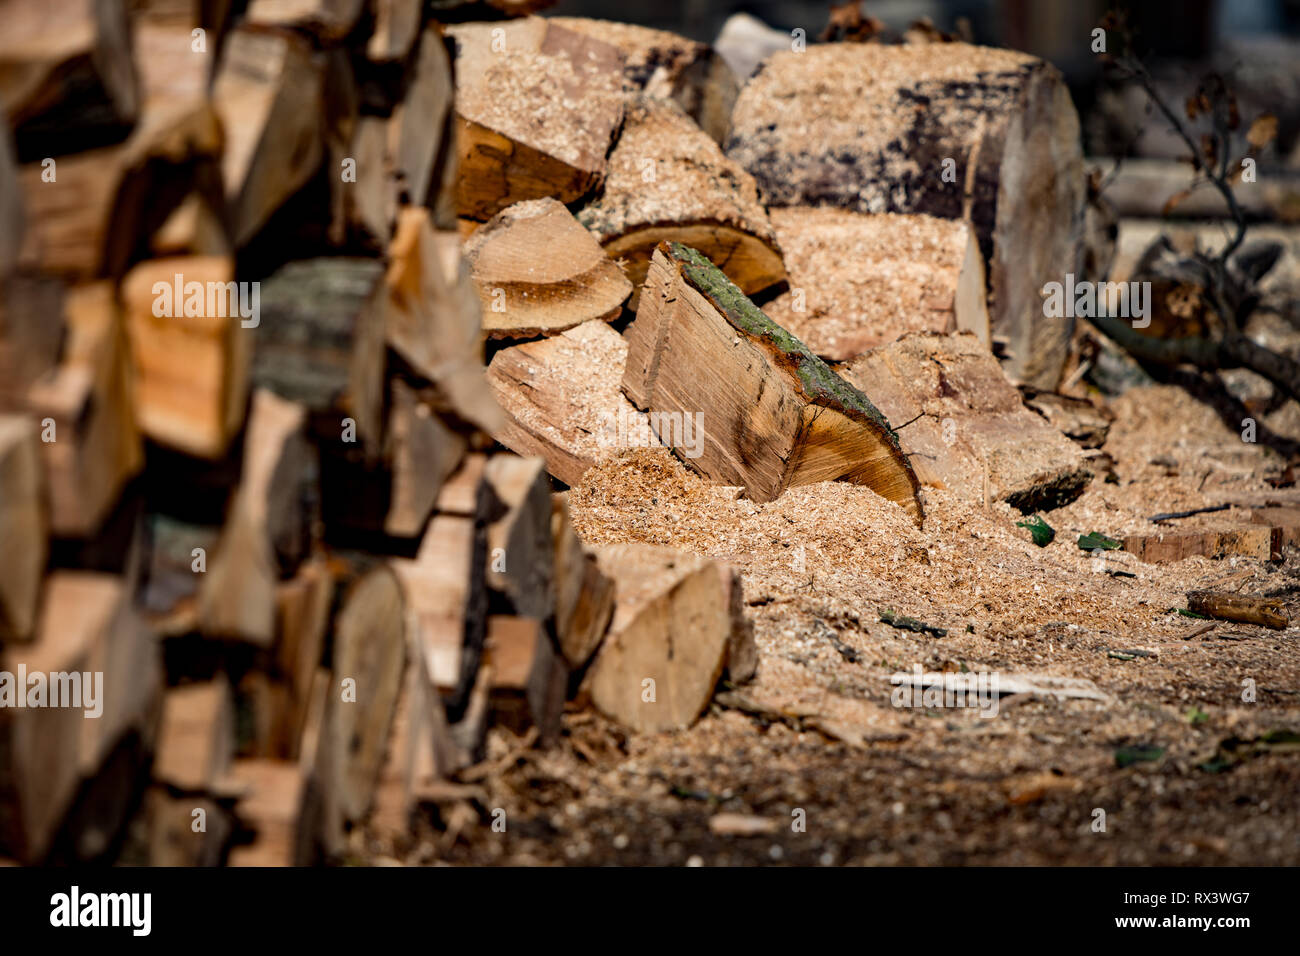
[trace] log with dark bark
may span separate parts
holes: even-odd
[[[1056,386],[1064,365],[1072,325],[1066,320],[1044,318],[1040,290],[1048,281],[1061,281],[1077,262],[1085,198],[1077,115],[1060,74],[1047,63],[1016,52],[945,43],[928,45],[833,44],[774,54],[738,97],[727,152],[755,176],[764,199],[772,206],[830,206],[862,212],[918,213],[971,221],[986,262],[992,334],[1008,338],[1012,378],[1044,388]]]
[[[1198,590],[1187,593],[1189,610],[1214,618],[1259,625],[1278,630],[1286,629],[1289,623],[1282,599],[1258,597],[1231,593]]]

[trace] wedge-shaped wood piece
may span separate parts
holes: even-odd
[[[444,39],[438,26],[430,23],[420,35],[413,76],[402,100],[394,110],[388,130],[388,151],[400,191],[411,205],[426,206],[437,211],[437,194],[442,187],[438,158],[443,157],[443,165],[455,166],[455,155],[451,138],[453,134],[452,106],[455,93],[452,80],[452,66]],[[447,207],[438,221],[447,226],[454,211]]]
[[[243,640],[261,647],[270,647],[276,634],[276,585],[284,573],[292,573],[309,548],[311,517],[308,502],[316,466],[305,432],[306,408],[285,400],[268,391],[259,390],[253,395],[239,485],[232,501],[217,549],[198,590],[199,629],[208,636]]]
[[[1198,556],[1214,559],[1225,557],[1245,557],[1268,561],[1272,552],[1272,529],[1267,525],[1239,522],[1219,522],[1208,528],[1175,528],[1125,536],[1122,545],[1123,549],[1132,553],[1145,563],[1171,563]]]
[[[897,434],[920,483],[952,490],[971,503],[982,503],[987,490],[988,499],[1005,501],[1027,513],[1057,507],[1074,499],[1084,490],[1091,476],[1080,448],[1023,404],[1021,397],[986,347],[972,334],[909,333],[897,342],[868,352],[841,369],[845,378],[863,391],[892,422],[911,422]]]
[[[655,252],[636,319],[628,331],[629,351],[622,389],[637,406],[649,410],[658,435],[690,466],[714,482],[743,487],[755,501],[770,501],[792,486],[840,479],[867,486],[905,509],[919,524],[922,514],[917,479],[886,419],[864,394],[836,374],[789,333],[774,324],[721,271],[697,251],[677,243],[663,243]]]
[[[405,599],[406,627],[421,655],[430,682],[443,696],[451,716],[459,717],[478,668],[487,612],[486,566],[487,562],[486,534],[478,519],[439,514],[430,522],[416,560],[394,559],[390,563],[400,582]]]
[[[861,212],[918,213],[972,222],[986,264],[992,332],[1009,339],[1010,372],[1017,380],[1049,390],[1058,384],[1073,325],[1065,318],[1045,318],[1041,290],[1047,282],[1064,282],[1066,273],[1079,271],[1085,194],[1078,118],[1065,83],[1053,66],[1022,53],[960,44],[893,45],[835,43],[773,54],[737,97],[727,152],[755,177],[766,203],[770,206],[829,206]]]
[[[617,603],[609,632],[588,673],[587,682],[593,703],[604,713],[637,732],[655,732],[687,728],[706,707],[724,668],[732,626],[731,603],[720,582],[718,567],[708,559],[667,548],[641,544],[611,545],[598,550],[600,569],[615,581]]]
[[[487,537],[489,551],[487,579],[490,588],[502,595],[508,608],[519,615],[540,620],[549,619],[554,609],[553,572],[553,549],[551,533],[551,483],[542,457],[523,458],[510,454],[498,454],[489,459],[486,468],[486,478],[502,510],[501,515],[488,526]]]
[[[435,504],[444,482],[460,463],[467,446],[465,438],[445,425],[428,404],[420,400],[413,389],[397,378],[391,381],[391,405],[387,437],[387,455],[393,474],[391,501],[385,523],[385,532],[395,536],[412,537],[420,535]]]
[[[544,457],[550,474],[572,486],[591,465],[628,447],[659,443],[645,415],[637,410],[620,391],[629,343],[604,322],[589,322],[556,336],[499,350],[488,367],[488,380],[506,421],[492,436],[519,455]]]
[[[43,490],[40,445],[37,425],[26,415],[0,415],[0,540],[6,543],[0,561],[0,643],[23,641],[33,636],[37,620],[38,603],[48,550],[48,519]]]
[[[730,67],[710,46],[673,33],[632,24],[576,17],[551,17],[550,22],[614,46],[623,53],[625,90],[633,98],[641,95],[674,100],[711,138],[720,143],[724,142],[740,83]]]
[[[337,769],[338,803],[344,818],[354,821],[362,818],[369,809],[383,762],[405,665],[406,629],[403,595],[396,576],[386,567],[377,568],[358,580],[348,594],[335,624],[333,670],[338,700],[330,702],[337,716],[330,742],[333,749],[333,766]]]
[[[605,634],[614,606],[614,582],[599,569],[595,554],[583,545],[571,523],[566,500],[555,494],[552,498],[552,536],[554,548],[555,620],[557,643],[567,663],[574,669],[584,666],[599,646]]]
[[[459,215],[484,221],[514,202],[550,196],[566,204],[580,198],[602,182],[608,149],[622,118],[623,57],[616,48],[533,16],[509,23],[460,24],[447,28],[457,45],[455,103],[459,173],[457,204]]]
[[[959,330],[971,331],[987,346],[990,337],[983,263],[973,232],[966,222],[919,215],[870,215],[829,208],[795,207],[773,209],[770,214],[789,274],[789,289],[764,308],[774,321],[804,342],[814,353],[829,361],[846,361],[874,347],[888,344],[910,331],[952,332]]]
[[[243,247],[281,204],[307,182],[322,161],[324,137],[324,62],[312,52],[306,39],[285,31],[266,31],[244,26],[226,36],[211,96],[225,132],[222,172],[235,246]]]
[[[139,104],[139,88],[132,61],[126,0],[54,0],[39,5],[8,0],[0,6],[5,29],[0,39],[0,106],[23,146],[32,155],[53,155],[85,147],[74,138],[111,135],[114,129],[127,127],[135,119]]]
[[[154,779],[175,789],[191,793],[212,793],[227,775],[234,756],[235,738],[235,717],[230,687],[224,676],[209,682],[184,685],[168,690],[164,695],[158,748],[153,769]]]
[[[293,578],[276,585],[276,622],[275,669],[283,678],[286,689],[286,724],[291,744],[287,756],[300,757],[302,740],[307,729],[330,621],[330,612],[335,590],[333,577],[324,559],[314,559],[303,564]]]
[[[291,262],[260,283],[261,320],[255,332],[256,342],[251,374],[253,385],[308,407],[313,420],[313,430],[337,439],[342,433],[345,417],[353,419],[357,441],[373,456],[379,456],[383,422],[385,347],[388,295],[382,262],[361,258],[322,257]]]
[[[554,646],[543,622],[535,618],[494,615],[489,617],[483,662],[491,669],[491,704],[495,720],[520,736],[531,726],[536,727],[542,742],[551,742],[559,736],[565,697],[568,670]]]
[[[609,320],[617,317],[633,286],[590,233],[557,200],[546,198],[513,204],[476,230],[465,243],[465,253],[483,308],[483,327],[488,336],[525,338],[562,331],[590,320]]]
[[[635,309],[652,255],[659,242],[671,239],[699,250],[711,260],[722,263],[729,277],[748,295],[769,287],[786,276],[774,233],[752,177],[722,152],[674,103],[646,99],[629,107],[618,142],[610,158],[606,182],[600,197],[580,211],[578,220],[595,234],[611,258],[621,261],[636,290],[631,305]]]
[[[127,339],[110,283],[104,282],[74,288],[62,303],[67,336],[60,365],[29,388],[28,407],[42,421],[42,452],[50,498],[50,527],[54,536],[89,537],[97,531],[116,502],[126,481],[138,472],[143,462],[143,450],[133,401]]]
[[[249,285],[233,281],[233,262],[228,258],[185,257],[145,261],[130,272],[122,283],[122,293],[135,370],[134,389],[135,405],[143,433],[160,443],[198,457],[221,458],[242,424],[248,389],[252,339],[251,326],[257,322],[257,304]]]

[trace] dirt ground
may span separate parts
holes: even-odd
[[[540,752],[496,730],[489,744],[494,772],[449,794],[403,859],[419,863],[732,865],[736,864],[1294,864],[1300,861],[1300,748],[1275,731],[1300,732],[1300,626],[1283,631],[1184,617],[1188,589],[1208,587],[1283,598],[1292,621],[1300,621],[1300,554],[1290,548],[1282,564],[1239,558],[1145,565],[1123,551],[1097,557],[1078,548],[1077,536],[1094,530],[1114,536],[1152,526],[1145,515],[1231,501],[1295,501],[1296,488],[1274,489],[1263,480],[1283,463],[1275,451],[1247,442],[1180,388],[1148,385],[1109,400],[1115,419],[1102,449],[1114,459],[1115,482],[1098,477],[1075,503],[1045,514],[1057,538],[1038,549],[1009,505],[969,505],[948,492],[926,491],[923,529],[869,489],[833,482],[798,488],[763,506],[701,480],[664,450],[637,450],[593,469],[567,494],[577,529],[590,545],[641,540],[723,558],[739,567],[762,661],[755,682],[723,691],[692,729],[674,734],[630,736],[588,709],[569,712],[561,746]],[[1021,693],[1001,696],[995,717],[971,708],[893,707],[890,676],[924,670],[1055,676],[1092,682],[1092,699]],[[896,629],[878,620],[886,608],[947,630],[943,637]],[[1290,407],[1268,421],[1281,434],[1300,433]],[[1222,520],[1223,513],[1179,521],[1179,528]],[[504,809],[504,833],[490,826]]]

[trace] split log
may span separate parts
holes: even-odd
[[[861,212],[918,213],[971,222],[985,260],[993,334],[1010,339],[1010,375],[1036,387],[1054,388],[1064,366],[1071,329],[1069,320],[1044,317],[1040,290],[1049,281],[1062,282],[1078,261],[1085,193],[1077,115],[1061,77],[1049,64],[1017,52],[948,43],[927,45],[830,44],[773,54],[737,99],[727,154],[752,173],[768,206],[829,206]]]
[[[647,419],[621,394],[620,385],[628,352],[628,342],[604,322],[589,322],[556,336],[498,350],[488,367],[488,380],[506,421],[492,436],[520,456],[542,456],[551,475],[572,486],[590,466],[624,448],[643,443],[659,445]]]
[[[301,188],[318,168],[323,156],[325,103],[323,59],[313,54],[306,40],[287,32],[243,28],[232,31],[226,39],[213,87],[213,103],[226,134],[222,171],[233,238],[237,247],[244,246],[282,203]]]
[[[594,553],[585,548],[572,526],[566,500],[558,495],[552,497],[551,527],[554,550],[555,625],[558,645],[567,663],[574,669],[582,668],[595,652],[604,636],[613,612],[615,595],[613,581],[600,570]]]
[[[435,507],[440,514],[479,519],[490,513],[492,493],[486,482],[487,455],[475,452],[465,456],[457,470],[450,475],[439,491]]]
[[[550,17],[549,22],[612,45],[624,54],[624,90],[633,98],[643,95],[661,99],[671,99],[711,137],[720,144],[725,140],[740,83],[723,58],[709,46],[670,32],[637,25],[577,17]]]
[[[375,24],[366,46],[366,57],[372,61],[385,62],[401,60],[410,52],[420,29],[422,9],[422,0],[375,0],[374,6]]]
[[[392,397],[387,442],[387,455],[393,471],[392,494],[384,529],[387,534],[404,537],[414,537],[421,534],[445,481],[461,462],[468,444],[463,437],[446,426],[427,404],[419,400],[414,390],[397,378],[391,382]]]
[[[1189,610],[1214,618],[1259,625],[1278,630],[1287,629],[1289,622],[1282,599],[1261,597],[1203,590],[1196,590],[1187,593]]]
[[[663,243],[655,253],[638,316],[628,330],[629,350],[622,388],[635,405],[649,410],[658,435],[691,467],[714,482],[743,487],[754,501],[771,501],[789,487],[836,479],[866,485],[901,506],[919,523],[922,517],[917,478],[888,422],[867,397],[828,368],[800,342],[773,323],[703,255],[677,243]]]
[[[410,205],[437,208],[436,196],[443,186],[437,163],[440,155],[453,153],[448,141],[453,132],[452,106],[455,93],[452,80],[452,66],[442,34],[436,25],[428,25],[420,36],[413,77],[402,100],[394,109],[388,132],[388,146],[399,191]],[[442,216],[450,218],[451,210],[445,209]],[[446,162],[455,162],[450,154]]]
[[[1091,478],[1080,449],[1040,417],[1024,407],[1020,395],[985,346],[969,333],[946,335],[911,333],[894,343],[868,352],[840,370],[846,379],[865,392],[891,422],[909,422],[896,433],[920,483],[950,490],[972,505],[990,500],[1003,500],[1026,513],[1058,507],[1079,496]]]
[[[24,641],[33,636],[37,619],[39,598],[48,551],[46,510],[44,506],[38,430],[28,417],[16,415],[0,415],[0,541],[5,542],[4,554],[0,559],[0,643]]]
[[[0,104],[18,138],[20,152],[31,158],[56,155],[85,148],[86,139],[104,141],[134,122],[139,105],[139,84],[132,65],[130,32],[126,0],[54,0],[39,5],[10,0],[1,12],[6,26],[0,45]]]
[[[618,142],[609,159],[607,178],[601,195],[581,210],[578,220],[595,234],[611,258],[622,261],[635,290],[629,307],[636,308],[653,252],[661,241],[676,241],[699,250],[711,260],[722,264],[723,271],[747,295],[766,288],[786,277],[780,249],[752,178],[673,104],[645,100],[629,106]]]
[[[618,317],[633,287],[591,234],[557,200],[546,198],[513,204],[476,230],[465,244],[465,252],[483,309],[483,329],[489,336],[524,338],[559,332],[591,320],[607,321]]]
[[[251,0],[244,17],[245,22],[261,26],[294,28],[308,33],[320,43],[328,45],[342,40],[356,24],[365,5],[364,0]]]
[[[370,807],[385,754],[405,662],[405,616],[402,590],[394,573],[381,566],[362,577],[351,589],[335,623],[333,671],[336,693],[342,696],[334,703],[336,722],[331,732],[332,762],[337,774],[336,782],[339,806],[345,819],[355,821],[364,817]]]
[[[132,401],[128,349],[122,319],[114,300],[111,285],[105,282],[74,288],[65,299],[63,312],[68,336],[58,370],[34,384],[28,394],[30,410],[42,421],[42,451],[50,497],[50,527],[54,536],[90,538],[102,524],[128,481],[142,466],[143,450]]]
[[[254,828],[256,835],[252,843],[232,848],[227,865],[234,867],[274,867],[303,866],[311,863],[313,849],[309,828],[303,825],[307,787],[302,769],[295,762],[263,759],[235,760],[231,772],[232,783],[244,792],[235,809],[240,820]]]
[[[210,682],[186,685],[168,690],[164,695],[160,733],[153,771],[154,779],[176,790],[194,794],[214,792],[226,777],[234,757],[235,743],[235,718],[229,685],[223,676]]]
[[[596,188],[604,178],[606,153],[622,119],[623,56],[616,48],[535,17],[507,23],[460,24],[447,28],[457,46],[455,105],[459,167],[457,206],[459,215],[484,221],[515,202],[549,196],[569,204]]]
[[[344,417],[354,420],[356,437],[367,452],[377,458],[381,446],[385,361],[385,333],[388,292],[384,283],[382,263],[370,259],[322,257],[289,263],[261,283],[261,315],[251,373],[252,385],[308,407],[314,433],[337,440],[343,433]]]
[[[1122,549],[1134,554],[1144,563],[1168,563],[1180,561],[1190,557],[1201,556],[1214,559],[1232,556],[1238,556],[1267,561],[1271,553],[1272,529],[1267,526],[1241,523],[1202,529],[1180,529],[1124,536]]]
[[[301,743],[307,730],[319,675],[334,593],[334,580],[324,560],[313,560],[303,565],[292,579],[280,583],[276,589],[277,620],[276,625],[275,670],[283,677],[286,689],[286,723],[290,744],[285,756],[295,758],[300,757]]]
[[[406,628],[421,656],[431,685],[441,693],[450,718],[460,717],[478,667],[485,631],[487,611],[486,568],[487,556],[485,531],[475,519],[438,514],[429,525],[416,560],[394,559],[389,563],[400,581],[406,607]]]
[[[21,261],[32,268],[74,279],[120,278],[145,251],[151,237],[184,199],[198,187],[208,193],[205,178],[221,148],[222,134],[216,113],[203,99],[152,100],[128,139],[122,143],[58,158],[52,166],[39,161],[27,164],[21,170],[27,224]]]
[[[552,742],[559,737],[565,700],[568,671],[554,646],[543,622],[535,618],[494,615],[489,618],[483,660],[492,673],[490,700],[495,722],[521,736],[531,727],[536,727],[542,743]]]
[[[926,216],[868,215],[836,209],[793,207],[773,209],[770,215],[788,272],[789,289],[764,308],[772,320],[805,343],[815,354],[829,361],[847,361],[874,347],[889,344],[910,331],[948,332],[971,331],[987,346],[990,340],[983,260],[968,223]]]
[[[638,732],[656,732],[688,728],[706,707],[725,666],[728,641],[733,629],[731,601],[719,581],[719,568],[712,561],[672,549],[640,544],[611,545],[598,550],[599,568],[615,581],[617,602],[609,632],[589,671],[587,680],[593,704],[608,716]]]
[[[134,399],[143,432],[157,442],[197,457],[220,459],[242,426],[247,399],[252,342],[251,327],[259,322],[255,295],[233,281],[233,262],[227,258],[190,257],[147,261],[134,268],[123,280],[122,293],[135,370]]]
[[[543,458],[523,458],[508,454],[492,456],[486,467],[486,478],[504,513],[487,528],[487,542],[489,550],[487,580],[489,587],[503,597],[505,608],[518,615],[544,621],[554,612],[553,570],[553,546],[551,532],[551,487]]]
[[[390,119],[366,115],[358,117],[346,148],[336,146],[328,164],[332,171],[330,181],[333,205],[330,238],[335,245],[357,244],[368,250],[383,251],[391,240],[397,204],[397,187],[391,168],[387,148]],[[344,164],[351,160],[350,178],[343,177]]]
[[[198,621],[201,632],[210,637],[240,639],[261,647],[270,647],[275,636],[277,583],[284,574],[292,572],[310,548],[310,507],[308,501],[316,467],[304,432],[305,408],[261,389],[254,393],[244,447],[242,474],[215,554],[198,590]]]
[[[64,338],[65,284],[59,279],[17,273],[0,280],[0,411],[28,411],[29,388],[39,379],[54,370],[58,363]]]

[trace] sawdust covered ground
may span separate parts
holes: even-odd
[[[698,479],[665,451],[641,450],[592,469],[568,494],[575,526],[589,544],[647,541],[726,559],[740,569],[762,661],[756,681],[726,693],[692,729],[674,734],[629,736],[590,711],[569,713],[563,746],[547,752],[525,750],[497,731],[490,745],[499,770],[448,800],[416,855],[426,861],[527,864],[1296,864],[1300,859],[1300,751],[1221,743],[1300,728],[1300,631],[1206,622],[1179,615],[1189,588],[1210,587],[1284,598],[1292,620],[1300,620],[1300,555],[1291,550],[1282,566],[1244,559],[1144,565],[1125,552],[1093,557],[1075,544],[1081,533],[1152,530],[1145,516],[1271,493],[1262,479],[1280,460],[1263,446],[1247,444],[1178,388],[1134,388],[1110,404],[1116,416],[1104,450],[1114,459],[1117,484],[1096,479],[1080,499],[1045,516],[1058,533],[1052,545],[1038,549],[1010,506],[967,504],[949,492],[926,491],[924,528],[869,490],[836,482],[795,489],[763,505]],[[993,718],[971,708],[893,707],[891,674],[930,671],[1049,675],[1090,680],[1105,700],[1003,695]],[[767,833],[742,836],[713,832],[709,820],[719,813],[761,817]],[[895,629],[878,620],[886,608],[947,630],[943,638]],[[505,809],[507,832],[495,833],[473,816]],[[1154,758],[1119,767],[1117,759],[1135,753]],[[1222,514],[1179,522],[1185,528],[1223,518]],[[1253,681],[1255,702],[1242,698]]]

